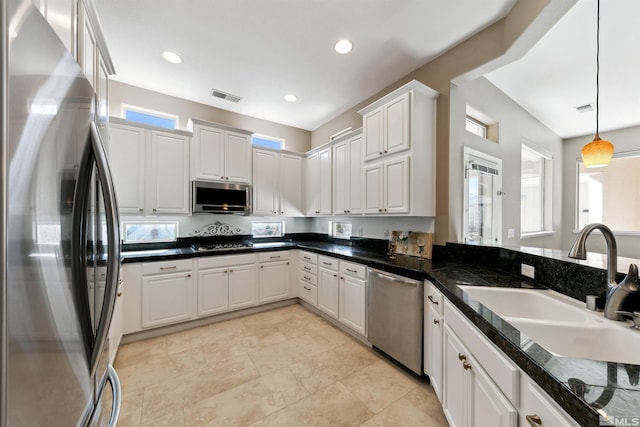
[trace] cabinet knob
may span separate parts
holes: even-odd
[[[526,419],[530,426],[533,427],[539,426],[542,425],[542,421],[540,416],[536,414],[532,415],[526,415]]]
[[[154,211],[152,212],[157,212],[157,209],[155,208],[151,209]]]
[[[387,152],[388,154],[388,150],[384,150],[385,155]]]
[[[261,265],[260,268],[263,269],[264,267],[265,266]]]
[[[385,212],[389,211],[385,208],[384,211]]]
[[[225,177],[226,180],[230,179],[228,178],[230,177]]]
[[[379,155],[382,155],[384,153],[381,151],[379,151]]]
[[[435,305],[438,305],[439,304],[438,301],[434,300],[432,296],[430,294],[428,297],[429,301]]]
[[[434,318],[433,323],[436,325],[440,324],[440,321],[436,319],[435,320]]]
[[[283,213],[284,215],[284,211],[280,211],[281,216]]]
[[[229,272],[232,273],[233,271],[233,269],[230,269]]]
[[[332,276],[337,278],[338,277],[337,274],[335,274]]]
[[[138,210],[139,212],[143,212],[143,208],[139,208]]]
[[[187,274],[186,278],[187,277],[189,277],[190,279],[191,275],[192,274]]]
[[[463,353],[458,353],[458,359],[461,361],[466,361],[466,355],[462,354]]]
[[[122,296],[122,292],[121,291],[117,293],[117,296],[120,297]]]
[[[465,370],[469,370],[473,368],[472,367],[469,363],[465,361],[464,363],[463,361],[463,367]]]
[[[384,211],[380,208],[377,210],[380,212]]]
[[[277,214],[277,211],[271,211],[275,214]]]

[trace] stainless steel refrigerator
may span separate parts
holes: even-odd
[[[0,0],[2,64],[0,132],[2,136],[0,204],[1,226],[0,267],[2,271],[0,293],[0,426],[62,426],[115,425],[119,414],[120,390],[117,375],[108,362],[108,333],[116,297],[120,259],[120,240],[116,200],[104,146],[94,121],[96,108],[95,92],[74,59],[30,0]]]

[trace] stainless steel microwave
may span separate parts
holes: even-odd
[[[192,181],[192,214],[203,213],[226,214],[249,215],[251,210],[251,186],[243,184],[204,181]]]

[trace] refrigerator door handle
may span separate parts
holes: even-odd
[[[92,151],[95,157],[96,167],[102,186],[102,193],[104,198],[108,245],[107,270],[105,286],[105,296],[102,309],[96,331],[96,337],[91,356],[91,373],[95,374],[99,358],[103,350],[107,337],[117,296],[117,290],[119,277],[120,257],[120,239],[118,211],[113,181],[106,154],[100,135],[94,122],[92,122],[90,131]]]
[[[121,407],[121,387],[119,379],[117,373],[111,364],[109,364],[107,370],[107,376],[108,380],[112,387],[112,394],[113,398],[111,415],[109,421],[108,427],[116,427],[117,425]]]

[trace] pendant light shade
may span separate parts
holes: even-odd
[[[584,166],[588,168],[605,166],[609,164],[613,156],[614,146],[611,142],[601,139],[597,133],[593,140],[584,146],[581,151]]]
[[[614,145],[610,142],[606,140],[602,140],[599,135],[599,62],[600,28],[600,0],[597,0],[597,30],[596,61],[596,132],[593,140],[584,146],[581,151],[582,159],[585,167],[589,168],[607,166],[610,162],[612,158],[614,150]]]

